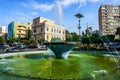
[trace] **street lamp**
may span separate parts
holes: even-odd
[[[79,13],[74,16],[78,18],[78,23],[79,23],[78,27],[79,33],[79,39],[81,42],[80,33],[80,28],[81,30],[80,22],[80,18],[85,17],[81,14]]]

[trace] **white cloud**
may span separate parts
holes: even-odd
[[[48,11],[52,9],[53,9],[54,5],[52,4],[40,4],[36,3],[38,4],[33,4],[33,8],[36,9],[40,9],[44,11]]]
[[[41,9],[43,11],[49,11],[54,8],[54,4],[46,4],[40,3],[34,0],[29,0],[28,2],[20,3],[21,6],[34,9],[38,10],[36,9]]]
[[[61,4],[62,8],[67,7],[68,7],[74,4],[78,4],[78,8],[80,8],[80,7],[85,5],[87,2],[93,3],[102,2],[100,3],[104,2],[103,3],[107,1],[107,2],[112,4],[113,3],[120,3],[120,0],[110,0],[112,1],[106,0],[53,0],[55,1],[50,4],[51,3],[47,4],[49,3],[41,3],[34,0],[27,0],[29,1],[22,3],[24,2],[20,3],[22,6],[34,9],[41,9],[43,11],[49,11],[53,9],[53,8],[57,6],[55,5],[59,2]]]
[[[34,17],[30,15],[32,14],[28,14],[20,12],[13,12],[14,16],[13,17],[13,21],[26,22],[28,22],[32,20],[33,18]]]
[[[120,0],[113,0],[113,4],[120,4]]]
[[[80,4],[78,5],[86,4],[88,2],[94,3],[102,0],[61,0],[61,4],[66,7],[67,6],[69,6],[73,4]]]
[[[104,4],[112,4],[119,5],[120,4],[120,0],[101,0],[101,3]]]
[[[101,1],[102,0],[87,0],[93,3]]]
[[[28,7],[28,4],[22,2],[22,3],[19,4],[23,6],[25,7]]]
[[[79,0],[62,0],[61,3],[62,5],[66,7],[67,6],[74,4],[79,2]]]
[[[32,12],[32,15],[37,15],[37,12]]]
[[[19,16],[18,18],[23,21],[24,19],[26,22],[27,19],[25,17]]]
[[[94,3],[102,0],[56,0],[52,3],[51,4],[49,3],[50,4],[46,3],[41,3],[34,0],[29,0],[29,1],[22,3],[24,2],[20,3],[21,6],[34,9],[38,10],[36,9],[41,9],[43,11],[49,11],[56,7],[56,6],[58,3],[59,1],[59,4],[63,7],[61,8],[66,7],[73,5],[74,4],[79,4],[79,8],[83,5],[84,5],[88,2]]]

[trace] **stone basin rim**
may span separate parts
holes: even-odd
[[[44,42],[43,44],[47,45],[50,44],[48,45],[53,44],[51,45],[56,44],[73,44],[75,45],[81,42]]]

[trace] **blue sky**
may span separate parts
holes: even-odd
[[[80,13],[84,15],[83,19],[82,17],[81,20],[81,31],[84,31],[86,28],[88,22],[88,26],[91,26],[93,30],[99,29],[98,26],[98,10],[101,4],[111,4],[120,5],[120,0],[0,0],[0,25],[4,25],[7,26],[10,22],[14,21],[25,22],[32,22],[32,19],[40,16],[53,20],[59,25],[64,25],[66,29],[70,30],[68,31],[73,31],[78,32],[78,28],[77,30],[78,24],[78,20],[74,15],[78,13]]]

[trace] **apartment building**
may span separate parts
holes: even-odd
[[[0,36],[2,36],[7,33],[7,27],[5,26],[0,26]]]
[[[99,16],[98,14],[99,18],[99,31],[102,35],[106,35],[115,34],[117,27],[120,27],[120,5],[101,5],[99,9]]]
[[[27,23],[15,22],[11,22],[8,26],[8,37],[12,37],[21,38],[28,38],[28,30],[31,25],[30,23],[26,24]]]
[[[4,40],[6,43],[7,39],[7,35],[8,31],[7,33],[7,27],[5,26],[0,26],[0,35]]]
[[[47,19],[43,17],[38,17],[34,19],[33,20],[33,26],[32,30],[33,34],[33,38],[37,41],[41,39],[45,39],[43,40],[48,41],[50,42],[52,38],[59,38],[63,40],[65,40],[65,28],[62,26],[60,26],[56,25],[54,21]]]

